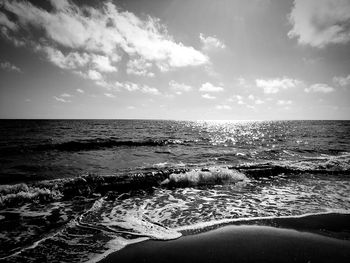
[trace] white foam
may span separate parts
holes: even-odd
[[[163,182],[162,184],[172,183],[175,184],[188,184],[194,186],[198,185],[217,184],[221,184],[234,183],[242,181],[247,180],[247,177],[242,173],[236,170],[226,168],[222,167],[211,167],[206,170],[192,170],[188,172],[184,173],[180,173],[176,174],[174,173],[170,175],[168,180]]]
[[[326,215],[335,213],[340,214],[348,215],[350,212],[349,210],[337,209],[327,209],[329,210],[325,212],[313,213],[306,213],[299,215],[277,216],[252,217],[238,218],[224,219],[206,222],[201,222],[196,224],[177,227],[173,230],[180,231],[203,230],[207,228],[212,227],[230,224],[238,222],[245,222],[261,220],[283,219],[297,218],[301,218],[309,216]]]
[[[101,254],[96,254],[92,255],[92,258],[85,262],[88,263],[95,263],[100,261],[105,258],[112,253],[120,250],[129,245],[141,242],[149,239],[145,237],[144,237],[131,240],[128,240],[121,237],[115,237],[117,238],[113,239],[106,244],[106,245],[108,248],[108,250],[107,250]]]

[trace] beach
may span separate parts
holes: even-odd
[[[175,240],[167,241],[146,241],[131,245],[106,257],[101,263],[126,262],[150,262],[154,263],[159,262],[203,262],[302,262],[349,262],[350,256],[350,241],[333,238],[309,232],[303,232],[291,229],[252,225],[241,225],[239,226],[227,226],[207,232],[194,235],[185,236]]]

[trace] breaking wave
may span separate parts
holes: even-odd
[[[318,174],[349,175],[350,169],[350,154],[347,153],[339,156],[324,156],[317,158],[304,159],[303,161],[276,161],[257,163],[247,163],[234,166],[223,167],[219,166],[199,167],[196,169],[190,168],[176,168],[162,169],[151,172],[134,173],[128,174],[100,175],[89,174],[73,178],[42,181],[31,184],[0,185],[0,208],[5,207],[15,207],[30,202],[38,203],[55,201],[68,199],[75,196],[91,196],[103,194],[112,191],[123,193],[131,190],[150,189],[153,187],[182,187],[205,186],[225,184],[233,184],[239,182],[245,181],[250,178],[258,179],[261,178],[282,175],[303,174],[304,177],[308,174]]]

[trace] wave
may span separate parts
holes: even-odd
[[[210,168],[198,170],[193,170],[183,173],[176,173],[170,174],[168,178],[161,183],[161,185],[174,186],[190,186],[211,185],[222,184],[235,183],[246,180],[248,178],[244,174],[236,170],[220,167],[210,167]]]
[[[302,158],[304,160],[292,161],[287,160],[281,161],[274,161],[254,163],[246,163],[235,166],[231,166],[228,168],[238,170],[246,174],[246,175],[258,178],[258,177],[275,176],[282,174],[300,174],[302,173],[317,174],[348,175],[350,171],[350,153],[346,153],[336,156],[332,156],[326,155],[319,157]]]
[[[228,225],[261,225],[292,229],[303,231],[313,232],[337,238],[346,239],[350,239],[349,231],[350,233],[350,211],[344,210],[329,210],[328,212],[308,213],[299,215],[277,216],[257,217],[237,218],[225,219],[200,223],[192,225],[181,226],[173,229],[185,235],[190,235],[196,233],[206,232],[221,227]]]
[[[192,166],[188,166],[176,168],[162,168],[157,171],[127,174],[101,175],[89,174],[73,178],[50,180],[30,184],[0,185],[0,207],[11,207],[18,206],[24,203],[33,202],[39,203],[71,198],[75,196],[91,196],[104,194],[109,191],[122,192],[126,192],[135,190],[150,189],[154,187],[180,187],[207,186],[219,184],[233,184],[239,182],[245,181],[250,178],[256,179],[281,175],[308,174],[343,175],[348,177],[350,170],[350,154],[348,153],[338,156],[323,156],[316,158],[305,159],[301,161],[278,161],[258,163],[245,163],[234,166],[225,167],[219,166],[212,166],[194,169]]]
[[[68,151],[81,151],[94,150],[124,146],[128,147],[149,146],[163,146],[175,144],[185,144],[185,142],[180,140],[172,139],[155,139],[137,140],[139,141],[133,140],[121,140],[110,138],[106,139],[97,139],[81,140],[71,141],[53,144],[46,144],[37,146],[36,150],[41,150],[45,151],[49,150]]]
[[[116,138],[98,138],[94,139],[76,140],[56,143],[45,143],[37,145],[23,145],[3,147],[1,149],[1,155],[5,156],[7,155],[39,151],[63,151],[67,152],[86,151],[105,149],[117,147],[138,147],[147,146],[152,147],[172,145],[188,145],[192,142],[188,140],[168,139],[156,139],[134,140],[120,140]]]

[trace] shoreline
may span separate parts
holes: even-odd
[[[232,225],[222,227],[217,229],[202,233],[184,236],[176,240],[162,241],[149,240],[134,244],[129,245],[119,251],[111,253],[99,262],[103,263],[122,262],[165,262],[169,263],[174,262],[243,262],[349,262],[350,258],[350,241],[346,240],[338,239],[310,232],[301,232],[293,229],[279,228],[268,226],[246,225]]]

